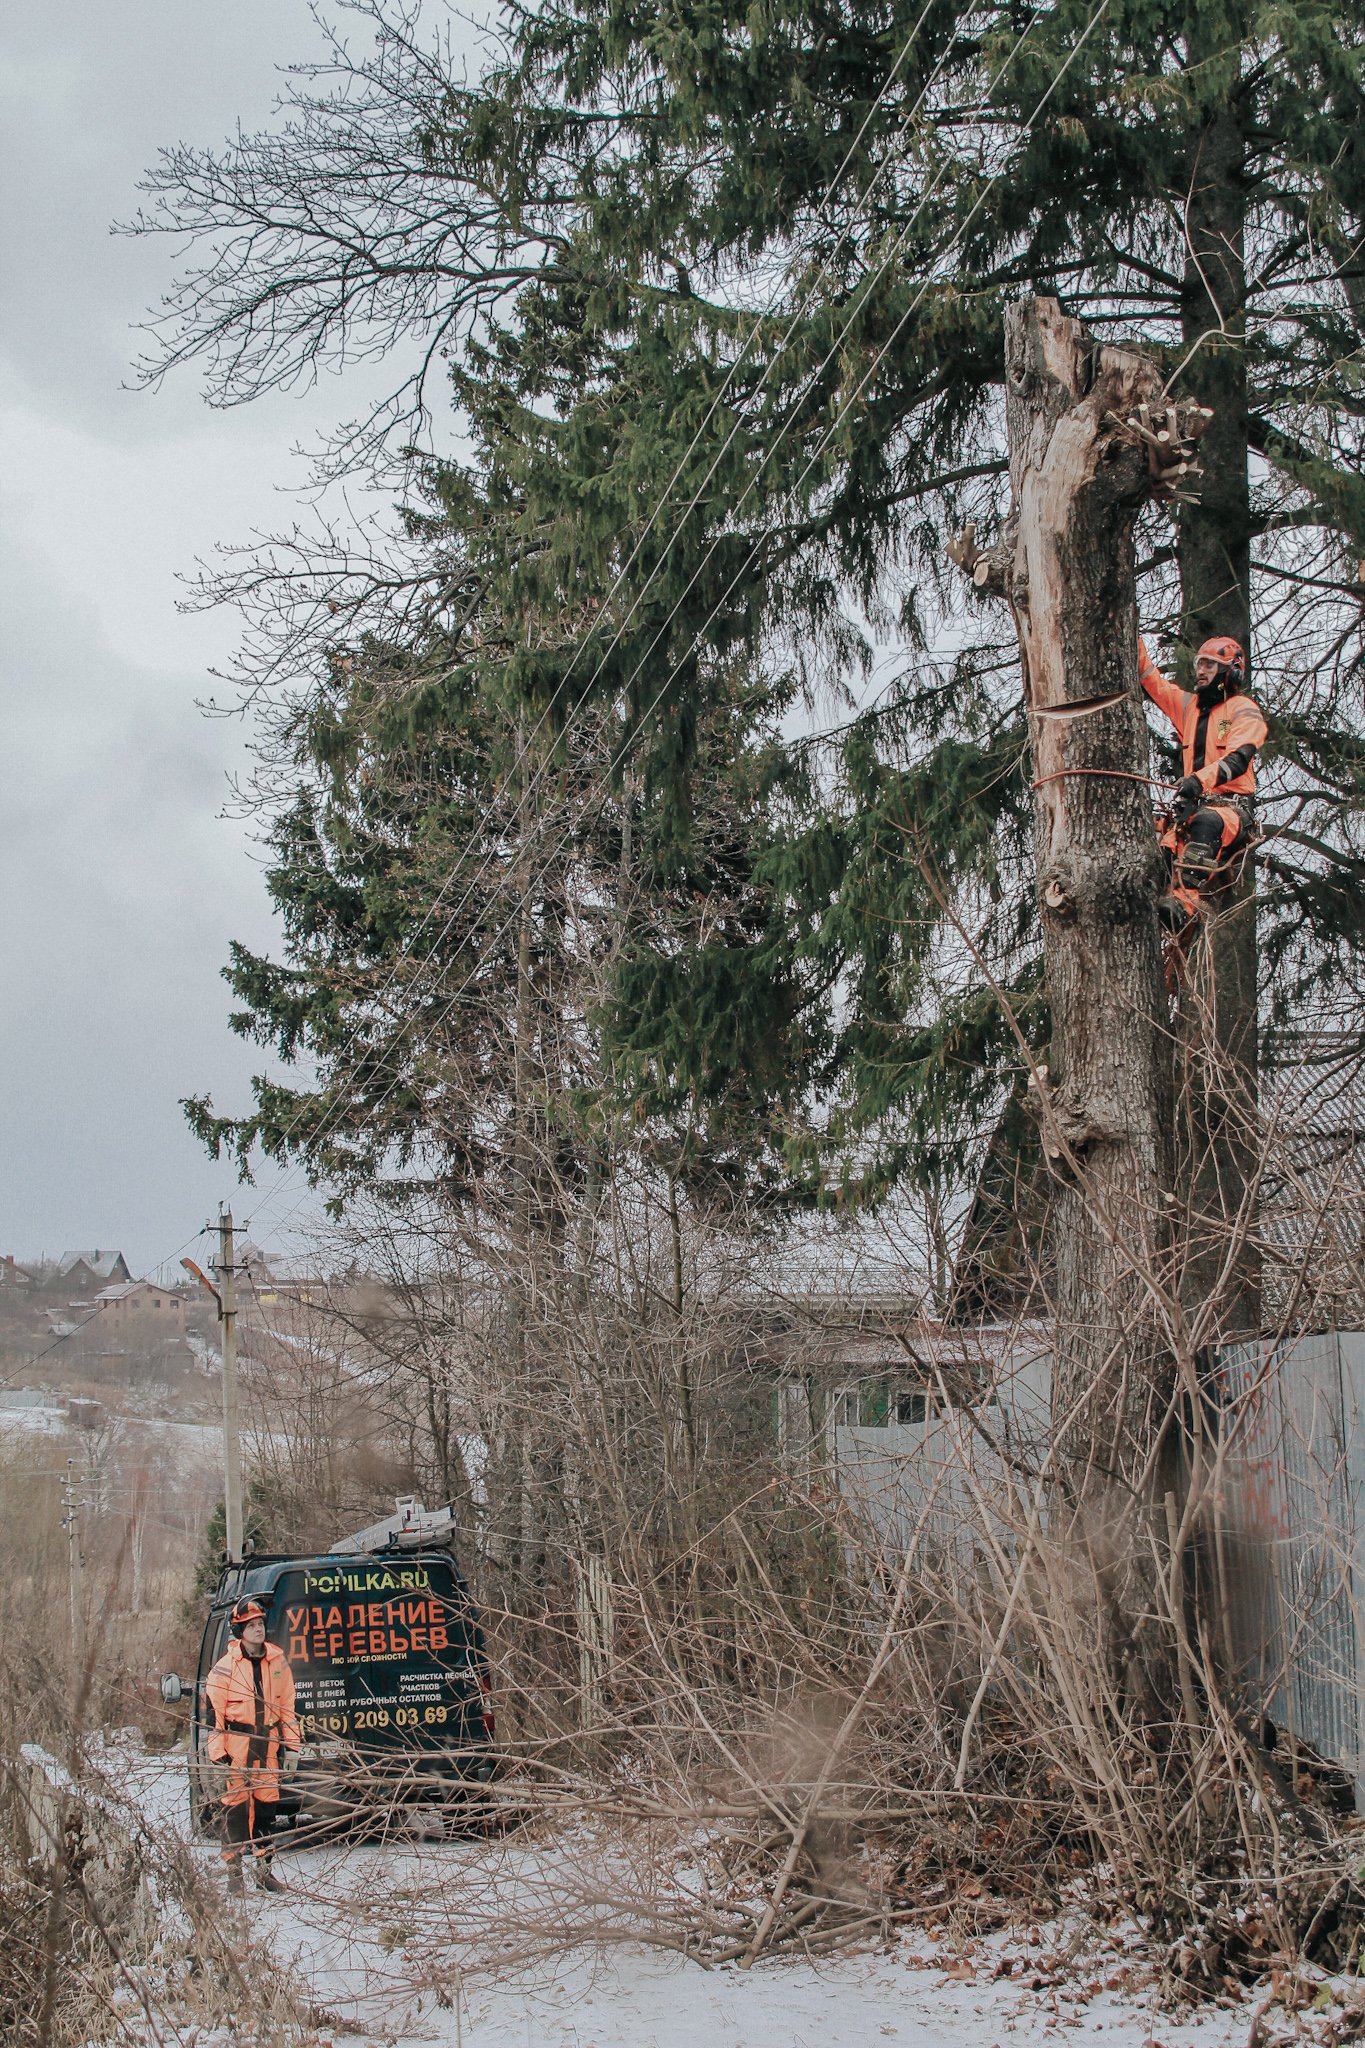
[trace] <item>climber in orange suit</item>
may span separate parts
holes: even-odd
[[[1245,652],[1235,639],[1219,636],[1204,641],[1195,658],[1195,690],[1188,693],[1160,674],[1151,661],[1144,641],[1139,640],[1139,678],[1146,694],[1170,720],[1181,740],[1184,773],[1170,809],[1170,822],[1160,841],[1173,858],[1169,921],[1183,926],[1199,912],[1201,900],[1251,837],[1255,783],[1254,758],[1267,737],[1268,727],[1258,704],[1242,690],[1246,674]]]

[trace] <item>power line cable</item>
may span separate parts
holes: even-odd
[[[628,682],[627,688],[637,679],[649,657],[657,646],[676,614],[680,606],[695,584],[698,578],[712,559],[717,549],[721,544],[723,536],[718,533],[712,540],[702,560],[698,565],[684,590],[679,595],[675,600],[663,622],[656,632],[654,638],[649,647],[638,663]],[[942,177],[946,175],[947,168],[945,164],[940,170],[928,190],[922,197],[910,218],[895,240],[883,254],[878,271],[870,274],[869,278],[866,282],[865,289],[875,280],[876,276],[888,269],[906,245],[920,216],[932,198]],[[446,920],[432,948],[429,952],[426,959],[418,969],[417,981],[419,982],[433,961],[437,959],[440,946],[453,928],[455,922],[464,906],[473,892],[474,888],[493,863],[494,856],[491,852],[482,861],[476,873],[466,888],[464,895]],[[819,365],[807,376],[806,387],[808,391],[834,358],[853,323],[855,315],[851,312],[848,320],[843,328],[833,341]],[[1014,60],[1024,41],[1042,16],[1038,11],[1030,18],[1018,37],[1013,47],[1001,64],[991,80],[988,88],[988,92],[993,89],[1008,67]],[[766,452],[762,463],[746,485],[745,489],[739,501],[739,506],[743,504],[766,468],[768,463],[788,431],[792,422],[790,417],[773,443]],[[942,67],[944,59],[940,58],[914,105],[903,126],[903,131],[908,128],[910,123]],[[685,518],[697,501],[709,478],[713,474],[720,457],[738,429],[740,422],[736,420],[726,441],[721,450],[713,461],[711,469],[693,499],[691,504],[681,516]],[[595,682],[612,650],[618,644],[630,617],[633,613],[635,607],[632,605],[631,611],[618,627],[612,641],[603,655],[592,681]],[[833,426],[827,432],[808,461],[806,469],[797,483],[803,480],[823,452],[833,431]],[[280,1141],[280,1145],[287,1145],[289,1138],[297,1127],[304,1113],[302,1104],[287,1127]],[[968,222],[964,222],[953,242],[949,246],[950,253],[963,232],[989,190],[992,183],[996,181],[994,177],[988,181],[979,199],[977,208],[973,208],[973,215],[969,215]],[[548,760],[542,763],[535,776],[529,789],[522,792],[521,800],[523,804],[534,791],[548,766]],[[286,1174],[285,1179],[271,1193],[270,1200],[278,1200],[286,1187],[300,1169],[296,1167]],[[657,709],[666,690],[671,677],[666,678],[664,687],[657,695],[645,714],[645,720],[640,723],[646,722]],[[437,903],[454,880],[458,877],[465,862],[459,861],[456,865],[447,881],[438,893]],[[561,688],[571,672],[583,647],[587,645],[590,640],[596,624],[595,619],[593,625],[581,646],[576,652],[565,677],[561,681]],[[719,603],[713,610],[702,628],[694,638],[693,648],[697,647],[700,643],[701,636],[713,621],[719,609]],[[757,551],[757,542],[745,563],[735,575],[727,589],[725,596],[728,596],[739,576],[752,560],[754,555]],[[324,1138],[329,1133],[329,1129],[334,1129],[339,1118],[339,1112],[329,1123],[325,1119],[322,1129],[317,1135],[318,1139]],[[608,769],[604,777],[600,778],[604,785],[625,757],[623,752]],[[359,1036],[362,1027],[358,1025],[352,1034],[350,1039],[337,1058],[344,1058],[346,1052]],[[395,983],[397,975],[397,965],[385,987],[380,993],[381,999]],[[776,361],[775,355],[766,368],[758,389],[761,390]],[[920,301],[927,286],[927,279],[925,286],[921,288],[921,292],[903,318],[908,318]],[[1025,129],[1025,133],[1028,132],[1041,109],[1042,102],[1040,102]],[[873,369],[879,364],[885,353],[885,347],[874,360]],[[649,580],[652,581],[653,575],[657,574],[667,553],[665,548],[665,555],[656,566]],[[524,760],[529,741],[518,756],[518,762]],[[496,936],[494,943],[501,938],[508,926],[504,926]],[[635,601],[637,603],[649,586],[648,581]],[[396,1037],[400,1037],[407,1026],[400,1024]],[[855,398],[863,387],[865,378],[857,388],[854,394]],[[407,993],[410,1001],[414,993],[414,988],[410,987]],[[814,287],[805,304],[809,304],[814,295]],[[794,325],[798,315],[793,315],[792,321],[788,326]],[[894,154],[887,159],[887,165],[894,160]],[[495,902],[500,891],[495,890],[493,899]],[[387,1094],[392,1092],[392,1087],[380,1101],[387,1099]],[[876,180],[868,191],[875,189]],[[912,38],[920,24],[916,23],[916,30],[912,32]],[[291,1211],[291,1216],[297,1212],[297,1204],[295,1210]],[[456,1001],[463,990],[457,992]],[[535,728],[538,732],[540,720]],[[1058,81],[1054,77],[1053,86]],[[546,713],[542,715],[542,719],[548,712],[549,706]],[[390,1040],[391,1045],[397,1040]],[[719,602],[724,603],[724,597]],[[919,19],[922,23],[923,16]],[[551,704],[555,701],[552,697]],[[886,168],[884,163],[882,170]],[[1065,64],[1062,69],[1066,68]]]
[[[1066,73],[1075,56],[1080,53],[1096,25],[1107,8],[1108,0],[1101,0],[1101,3],[1087,24],[1087,26],[1070,51],[1054,75],[1036,106],[1033,106],[1033,110],[1022,131],[1027,135],[1042,113],[1042,109],[1046,106],[1046,102],[1052,98],[1052,94]],[[900,317],[894,328],[880,349],[872,359],[862,378],[853,391],[853,397],[860,397],[866,386],[880,365],[886,354],[900,333],[907,323],[907,319],[913,315],[919,306],[931,284],[931,279],[927,276],[915,298]],[[508,920],[505,920],[493,938],[493,944],[497,944],[510,930],[518,912],[526,905],[526,901],[530,901],[530,896],[551,870],[557,859],[567,844],[569,844],[569,836],[571,836],[571,831],[565,831],[559,842],[538,873],[524,894],[518,901],[508,916]],[[706,620],[692,641],[692,651],[698,647],[702,638],[720,611],[722,605],[735,589],[735,586],[747,568],[755,558],[761,546],[761,536],[755,542],[749,551],[749,553],[731,580],[731,582],[722,593],[710,611]],[[961,242],[964,235],[982,208],[990,191],[1004,174],[998,170],[987,178],[970,210],[954,234],[954,238],[945,252],[945,256],[951,256]],[[458,1005],[458,1001],[463,998],[473,983],[479,972],[479,968],[484,963],[477,963],[471,973],[454,993],[442,1011],[431,1026],[432,1030],[438,1030],[446,1020],[452,1011]],[[1025,28],[1013,46],[1013,48],[1005,58],[993,80],[990,80],[990,88],[987,90],[993,90],[1007,69],[1007,67],[1015,57],[1023,40],[1033,25],[1036,25],[1037,16],[1031,16]],[[812,453],[806,462],[806,466],[796,481],[796,487],[800,487],[800,483],[804,483],[804,479],[810,475],[810,471],[825,452],[825,448],[833,430],[833,425],[827,431]],[[935,188],[932,183],[929,191],[923,200],[915,210],[915,214],[907,224],[907,228],[898,239],[898,245],[892,251],[888,257],[888,262],[894,258],[899,246],[902,246],[909,237],[909,232],[919,217],[919,214],[927,204],[933,195]],[[645,717],[652,717],[664,696],[667,691],[667,687],[677,672],[677,667],[680,664],[675,664],[668,676],[665,676],[665,681],[657,693],[657,695]],[[285,1179],[276,1186],[268,1198],[268,1200],[278,1200],[284,1191],[291,1178],[295,1178],[296,1171],[301,1171],[301,1165],[297,1165]],[[338,1109],[329,1120],[323,1120],[323,1127],[318,1137],[327,1137],[329,1130],[334,1130],[342,1117],[342,1111],[338,1105]],[[602,791],[606,791],[606,787],[610,781],[610,776],[612,776],[624,758],[624,749],[616,760],[604,775],[599,778]],[[397,1086],[397,1076],[391,1082],[375,1106],[372,1106],[372,1112],[369,1114],[375,1114],[375,1110],[379,1110],[387,1101]],[[790,417],[782,429],[782,433],[768,452],[765,461],[771,457],[790,425]],[[397,1042],[397,1038],[403,1034],[403,1030],[407,1030],[411,1026],[411,1022],[415,1022],[415,1018],[410,1018],[406,1026],[400,1026],[393,1042]],[[669,621],[665,621],[665,627],[661,627],[657,636],[651,645],[648,653],[653,653],[653,648],[657,643]],[[287,1223],[293,1219],[303,1204],[297,1202],[287,1218]],[[681,601],[681,596],[687,596],[685,591],[675,602],[674,610]],[[696,580],[696,573],[700,573],[700,568],[694,575],[694,580]],[[669,612],[669,618],[673,617],[673,612]],[[639,674],[639,668],[636,668],[636,674]],[[717,543],[712,543],[713,548]],[[642,658],[647,660],[647,655]]]
[[[590,623],[588,632],[575,650],[568,669],[518,753],[512,772],[524,761],[531,745],[573,672],[583,651],[591,642],[600,618],[604,616],[621,578],[634,560],[639,548],[671,491],[672,487],[709,421],[732,376],[742,361],[758,328],[757,321],[750,338],[731,368],[721,389],[686,454],[676,469],[659,505],[655,510],[608,594],[606,605]],[[675,524],[674,533],[665,547],[663,553],[633,601],[624,619],[620,621],[609,644],[600,657],[598,665],[579,704],[586,700],[614,649],[619,645],[631,618],[661,569],[669,551],[681,528],[682,523],[695,507],[739,429],[740,419],[736,418],[724,443],[713,458],[710,468]],[[675,600],[645,653],[641,658],[626,685],[627,689],[636,681],[645,664],[672,622],[680,606],[712,559],[725,536],[718,533],[712,539],[704,555],[684,589]],[[869,274],[865,288],[880,274],[889,268],[906,244],[915,225],[934,192],[939,178],[947,174],[945,165],[920,201],[909,221],[883,255],[877,271]],[[494,855],[490,853],[485,857],[460,900],[437,936],[436,946],[428,953],[427,960],[419,969],[419,979],[428,962],[435,957],[436,949],[449,933],[474,888],[493,863]],[[851,315],[844,327],[832,343],[819,364],[807,376],[806,387],[808,391],[834,358],[852,326],[853,316]],[[902,123],[901,132],[902,137],[908,132],[910,125],[946,61],[946,50],[940,57],[912,107]],[[750,478],[738,502],[742,506],[762,475],[777,448],[791,425],[791,417],[766,453],[757,471]],[[1035,11],[1019,35],[1014,46],[991,81],[988,91],[992,89],[1017,54],[1019,49],[1042,15]],[[442,885],[432,906],[413,937],[420,935],[446,891],[460,875],[466,862],[462,860],[457,862],[450,875]],[[790,317],[788,324],[788,334],[795,326],[797,321],[813,302],[818,293],[818,283],[813,283],[806,298]],[[865,196],[870,198],[880,180],[897,159],[898,151],[892,150],[880,167]],[[528,789],[521,794],[523,802],[533,795],[549,765],[548,756],[538,768]],[[777,355],[775,351],[763,372],[755,392],[755,397],[761,393],[777,362]],[[921,14],[893,71],[893,76],[923,22],[925,14]],[[841,175],[875,108],[875,102],[874,107],[865,118],[863,126],[845,158],[844,163],[836,177]],[[375,1000],[380,1000],[396,985],[397,966]],[[361,1027],[357,1026],[346,1046],[338,1057],[343,1057],[359,1033]],[[652,715],[661,700],[662,692],[645,714],[646,720]],[[826,205],[834,186],[830,186],[821,205]],[[572,729],[573,716],[572,712],[565,728],[566,733]],[[401,957],[406,957],[411,941],[403,947]],[[817,457],[827,443],[828,435],[817,450]],[[287,1142],[287,1132],[282,1142]]]
[[[1108,7],[1109,0],[1101,1],[1075,44],[1054,74],[1024,126],[1023,135],[1027,137],[1050,99]],[[927,276],[860,378],[852,394],[853,399],[859,397],[925,296],[933,280]],[[689,652],[695,651],[739,581],[755,559],[764,540],[761,534],[755,541],[694,638]],[[571,836],[571,828],[563,834],[540,872],[517,902],[492,941],[495,946],[505,935],[538,886],[543,881]],[[953,254],[984,205],[991,191],[1003,175],[1003,167],[988,177],[968,212],[956,230],[942,261]],[[483,963],[481,959],[435,1019],[430,1030],[438,1030],[461,1000],[476,977]],[[795,489],[799,489],[823,454],[834,430],[832,425],[816,446],[796,482]],[[905,242],[924,207],[932,197],[937,185],[937,179],[925,195],[887,260],[891,260]],[[1039,17],[1034,15],[992,79],[989,90],[993,89]],[[678,669],[676,663],[665,680],[646,714],[646,720],[656,711]],[[658,642],[687,591],[683,591],[636,670],[635,676]],[[300,1163],[271,1193],[266,1205],[280,1198],[288,1184],[303,1168]],[[624,748],[598,782],[604,792],[610,779],[625,758]],[[325,1120],[318,1135],[320,1140],[335,1129],[342,1113],[340,1105],[331,1120]],[[370,1111],[372,1115],[383,1106],[399,1083],[396,1077]],[[791,423],[790,417],[765,457],[765,465],[780,444]],[[302,1205],[296,1204],[280,1227],[285,1228]],[[406,1025],[400,1027],[399,1036],[416,1021],[414,1016]],[[746,497],[757,475],[746,489]]]
[[[602,620],[608,616],[611,601],[637,559],[648,536],[727,393],[761,328],[756,319],[750,334],[736,356],[628,556],[617,571],[607,596],[552,694],[519,749],[512,773],[521,765],[564,692]],[[629,623],[661,570],[684,520],[691,514],[742,424],[737,417],[696,492],[674,524],[674,532],[603,653],[580,701],[587,698]],[[935,0],[927,1],[815,209],[823,217],[879,107],[891,90]],[[379,1004],[396,987],[402,963],[428,927],[447,892],[458,879],[464,863],[456,863],[417,927],[404,941],[386,984],[371,1000]],[[493,857],[488,855],[436,939],[437,948],[444,939]],[[904,137],[946,59],[944,52],[901,125],[900,138]],[[814,301],[819,289],[818,281],[812,281],[806,296],[788,318],[789,334]],[[879,167],[862,200],[867,204],[898,155],[894,147]],[[364,1025],[357,1024],[337,1057],[344,1058],[360,1036]],[[765,368],[754,395],[760,395],[777,360],[774,354]],[[279,1142],[286,1146],[304,1112],[300,1108]],[[542,763],[526,795],[533,794],[546,765]]]

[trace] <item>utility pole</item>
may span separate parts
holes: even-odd
[[[73,1663],[79,1683],[85,1667],[85,1629],[83,1561],[80,1545],[79,1514],[80,1507],[73,1470],[74,1461],[68,1458],[66,1478],[63,1483],[64,1524],[68,1537],[70,1616]]]
[[[218,1272],[222,1334],[225,1500],[225,1549],[228,1563],[240,1562],[243,1555],[243,1518],[237,1388],[234,1225],[230,1207],[220,1209]]]

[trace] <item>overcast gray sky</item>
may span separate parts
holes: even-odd
[[[265,123],[279,85],[274,66],[314,53],[318,40],[303,0],[234,0],[230,7],[190,6],[181,0],[49,0],[48,6],[9,9],[0,50],[0,167],[6,199],[0,250],[0,611],[1,617],[0,888],[0,1251],[28,1255],[84,1246],[121,1247],[137,1270],[151,1270],[230,1195],[240,1214],[260,1201],[207,1159],[186,1131],[177,1098],[208,1089],[221,1107],[244,1105],[256,1054],[227,1031],[228,992],[219,975],[231,936],[263,949],[273,941],[269,905],[242,826],[219,817],[244,738],[236,723],[205,719],[194,704],[235,639],[231,617],[178,615],[176,578],[216,544],[280,520],[279,490],[300,480],[290,447],[349,408],[337,385],[224,413],[206,408],[190,373],[152,394],[124,389],[137,340],[130,329],[169,282],[169,245],[111,238],[109,220],[134,211],[136,180],[165,142],[218,142],[233,126]],[[271,1219],[285,1217],[302,1190],[296,1180]]]

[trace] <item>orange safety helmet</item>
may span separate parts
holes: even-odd
[[[231,1613],[230,1626],[233,1635],[240,1637],[245,1627],[250,1623],[257,1620],[264,1622],[266,1618],[265,1611],[254,1598],[247,1596],[238,1600]]]
[[[1246,678],[1246,659],[1244,650],[1238,641],[1228,636],[1214,636],[1203,642],[1197,650],[1195,659],[1208,658],[1217,663],[1220,671],[1218,680],[1228,687],[1240,690]]]

